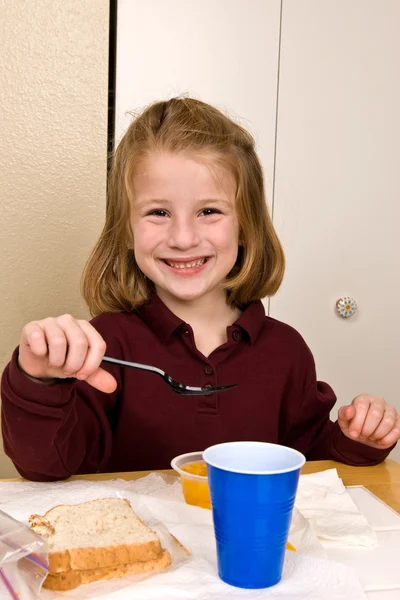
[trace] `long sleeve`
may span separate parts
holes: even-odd
[[[118,400],[118,392],[107,394],[101,392],[83,382],[75,380],[66,380],[49,386],[31,381],[18,368],[18,350],[17,348],[3,374],[2,381],[2,432],[5,452],[11,458],[20,474],[27,479],[42,481],[67,478],[72,474],[97,472],[106,463],[111,453],[112,433],[110,422]],[[119,370],[110,367],[109,371],[118,379]],[[117,380],[119,390],[121,382]]]
[[[288,403],[288,419],[286,423],[286,431],[281,443],[292,447],[302,452],[308,460],[333,460],[356,466],[378,464],[386,458],[394,446],[386,450],[375,449],[366,445],[346,437],[340,429],[338,423],[330,420],[329,414],[336,402],[336,396],[328,384],[316,380],[315,365],[311,353],[308,349],[303,358],[306,364],[304,383],[307,382],[305,389],[298,397],[303,398],[300,402],[294,398],[295,390],[291,391],[292,398]]]
[[[337,399],[328,384],[317,382],[313,357],[302,337],[291,327],[266,316],[261,302],[252,303],[233,326],[228,329],[228,341],[206,358],[196,348],[189,326],[172,313],[155,296],[138,311],[98,315],[92,322],[107,343],[107,356],[156,365],[180,381],[195,385],[215,385],[234,382],[236,387],[223,394],[189,398],[175,394],[162,379],[147,371],[120,368],[114,365],[104,365],[117,379],[117,393],[105,395],[84,382],[67,380],[48,387],[31,381],[18,369],[17,350],[4,372],[2,386],[2,427],[5,450],[23,476],[33,480],[50,480],[66,478],[71,474],[82,473],[167,469],[173,457],[192,450],[200,450],[223,441],[249,439],[289,445],[303,452],[309,460],[332,459],[357,465],[370,465],[383,461],[390,451],[375,450],[345,437],[328,416]]]

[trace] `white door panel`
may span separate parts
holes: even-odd
[[[400,409],[398,374],[400,366],[399,340],[400,336],[400,85],[400,1],[389,0],[284,0],[283,4],[277,133],[276,175],[274,202],[274,221],[285,247],[287,262],[287,272],[281,290],[270,302],[271,316],[289,322],[304,335],[315,356],[319,377],[328,381],[337,392],[340,404],[345,404],[361,391],[382,395]],[[358,312],[348,319],[341,319],[334,310],[336,300],[343,295],[353,296],[359,307]],[[394,457],[400,459],[400,449],[396,449]]]

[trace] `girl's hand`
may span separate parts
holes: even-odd
[[[351,439],[377,449],[387,449],[400,439],[400,417],[394,407],[386,403],[383,398],[363,394],[356,397],[351,404],[340,408],[338,414],[338,423],[340,428],[344,435]]]
[[[84,320],[77,320],[68,314],[61,316],[28,323],[22,331],[19,352],[19,365],[23,372],[32,377],[45,380],[56,378],[62,378],[75,377],[88,383],[101,391],[109,393],[116,389],[117,383],[113,376],[99,367],[106,350],[106,345],[102,337],[90,323]]]

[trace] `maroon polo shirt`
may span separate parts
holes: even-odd
[[[203,450],[210,445],[226,441],[251,440],[279,443],[298,449],[310,460],[333,459],[355,465],[372,465],[384,460],[389,451],[376,450],[349,439],[342,434],[337,424],[330,421],[329,414],[337,399],[327,383],[317,382],[313,357],[301,336],[292,327],[266,316],[261,301],[251,303],[232,326],[227,327],[227,342],[206,357],[196,349],[192,328],[171,312],[156,295],[135,313],[102,314],[91,321],[107,342],[107,356],[155,365],[180,382],[199,386],[237,383],[236,387],[223,393],[197,397],[181,396],[173,392],[159,376],[146,372],[105,364],[104,368],[114,375],[118,383],[116,393],[102,393],[83,382],[71,379],[49,386],[31,381],[19,370],[17,362],[18,348],[4,371],[2,381],[2,429],[5,451],[23,477],[34,480],[66,479],[70,474],[163,469],[168,468],[173,457],[182,453]]]

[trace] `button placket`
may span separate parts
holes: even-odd
[[[218,393],[214,393],[206,396],[199,397],[198,408],[198,413],[214,414],[218,414]],[[213,387],[210,383],[205,387]]]
[[[206,396],[200,396],[198,400],[198,412],[205,414],[218,414],[218,393],[213,393]],[[203,371],[207,376],[207,380],[202,383],[203,387],[214,387],[216,384],[216,373],[214,368],[208,363],[203,363]]]
[[[179,336],[182,342],[185,346],[194,356],[198,357],[198,351],[196,347],[193,334],[190,326],[186,324],[182,324],[179,329]]]

